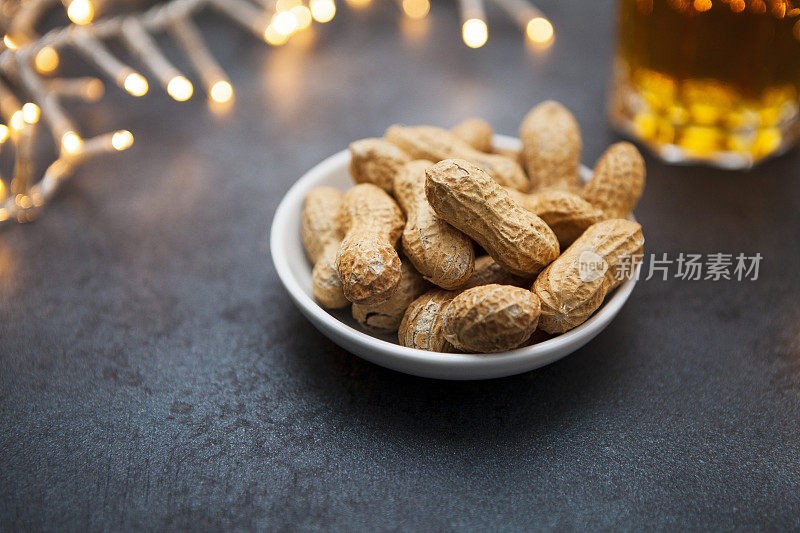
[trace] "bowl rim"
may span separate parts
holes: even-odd
[[[401,346],[358,330],[329,313],[307,294],[294,275],[287,254],[279,252],[286,249],[285,243],[288,238],[301,239],[300,235],[291,236],[284,230],[296,209],[299,217],[306,194],[335,169],[349,165],[350,154],[347,148],[326,158],[308,171],[291,186],[276,209],[270,232],[270,251],[277,274],[292,299],[300,309],[312,322],[317,321],[331,333],[337,332],[366,347],[372,348],[406,362],[435,367],[454,367],[472,369],[509,367],[533,369],[550,363],[575,351],[591,340],[607,326],[622,307],[630,295],[638,279],[640,264],[632,277],[616,288],[587,321],[573,329],[545,341],[504,352],[487,354],[449,353],[434,352]],[[521,144],[517,138],[496,134],[494,140],[498,146],[510,149],[520,148]],[[365,354],[357,354],[385,367],[385,362],[377,358],[373,359]],[[591,170],[582,165],[581,174],[584,179],[591,174]]]

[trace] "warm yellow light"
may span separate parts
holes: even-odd
[[[38,72],[46,74],[54,71],[59,66],[59,56],[55,49],[49,46],[45,46],[38,51],[34,59],[34,65]]]
[[[712,6],[712,1],[710,0],[694,0],[694,6],[696,10],[701,12],[708,11]]]
[[[67,131],[62,137],[61,142],[62,148],[66,153],[71,154],[76,154],[80,152],[83,145],[83,141],[79,135],[73,131]]]
[[[429,0],[402,0],[402,7],[405,14],[409,17],[415,19],[419,19],[423,18],[428,14],[430,7]]]
[[[368,7],[371,4],[372,0],[346,0],[348,6],[355,9],[360,9]]]
[[[290,13],[294,16],[296,23],[297,30],[301,30],[307,28],[311,24],[312,20],[312,16],[310,10],[306,7],[302,5],[298,5],[291,8]]]
[[[100,79],[95,78],[87,81],[83,92],[84,98],[88,101],[92,102],[100,100],[103,96],[105,91],[105,87],[103,83]]]
[[[8,138],[10,134],[10,130],[9,129],[6,125],[2,124],[0,124],[0,143],[4,143]]]
[[[277,31],[271,23],[265,30],[264,38],[268,44],[275,45],[280,45],[286,42],[288,36]]]
[[[18,110],[13,113],[11,117],[10,122],[11,127],[15,130],[21,130],[24,126],[25,123],[24,118],[24,114],[22,110]]]
[[[273,18],[270,25],[274,28],[275,31],[282,35],[288,36],[298,29],[297,21],[293,13],[286,11],[277,13]]]
[[[3,41],[6,47],[10,49],[16,49],[19,47],[18,46],[15,41],[12,40],[10,36],[6,34],[3,38]]]
[[[128,148],[133,144],[134,138],[131,132],[127,130],[120,130],[115,132],[112,136],[111,140],[111,144],[114,149],[120,151],[124,150]]]
[[[193,91],[193,87],[190,81],[183,76],[178,75],[172,78],[167,85],[167,92],[171,97],[177,101],[185,101],[192,97]]]
[[[228,102],[233,96],[233,89],[230,83],[224,80],[219,80],[212,85],[209,94],[210,98],[214,101],[220,103]]]
[[[134,72],[127,75],[123,83],[124,89],[131,94],[138,97],[145,95],[148,91],[149,88],[147,80],[139,74]]]
[[[539,43],[544,43],[551,39],[553,35],[553,28],[551,23],[546,19],[542,17],[537,17],[530,20],[527,25],[526,32],[528,37],[533,41]]]
[[[92,3],[88,0],[72,0],[67,9],[67,16],[74,24],[83,25],[90,23],[94,17],[94,9]]]
[[[462,34],[464,43],[471,48],[478,48],[484,45],[488,38],[488,29],[484,21],[476,18],[466,20],[462,27]]]
[[[336,11],[336,7],[333,0],[310,0],[309,6],[312,16],[317,22],[324,23],[329,21],[334,18]]]
[[[23,105],[22,109],[23,119],[26,123],[31,124],[38,122],[40,114],[40,109],[35,103],[29,102]]]

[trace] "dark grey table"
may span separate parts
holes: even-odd
[[[239,92],[235,110],[221,119],[207,112],[201,100],[178,105],[161,96],[136,101],[114,93],[98,106],[78,108],[87,133],[127,126],[138,136],[134,150],[88,164],[38,222],[0,231],[0,528],[91,529],[421,529],[425,530],[526,529],[699,529],[800,528],[800,238],[800,155],[796,151],[748,173],[668,167],[648,158],[648,188],[638,210],[651,254],[760,252],[763,257],[758,281],[642,281],[613,324],[587,347],[548,367],[516,377],[483,382],[442,382],[409,377],[362,361],[321,336],[296,310],[277,279],[269,257],[268,228],[278,201],[300,173],[354,139],[380,134],[391,122],[449,124],[469,115],[485,116],[502,132],[513,134],[524,111],[540,100],[556,97],[576,112],[585,136],[585,161],[591,164],[616,137],[607,127],[603,112],[612,34],[611,2],[540,1],[558,29],[557,41],[545,56],[526,52],[518,30],[493,10],[489,45],[474,52],[463,46],[453,5],[435,4],[426,37],[410,45],[390,4],[365,14],[344,13],[319,32],[316,46],[269,50],[217,20],[203,21]]]

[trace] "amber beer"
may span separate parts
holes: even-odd
[[[666,160],[676,162],[700,160],[724,167],[745,168],[766,157],[778,153],[794,144],[800,135],[800,2],[796,0],[619,0],[617,16],[618,34],[609,110],[613,125],[647,144]]]

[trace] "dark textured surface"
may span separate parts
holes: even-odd
[[[426,39],[412,47],[403,38],[390,5],[368,15],[345,13],[322,31],[315,49],[270,50],[224,25],[216,26],[215,52],[226,62],[239,92],[236,110],[225,119],[212,116],[200,100],[180,105],[161,97],[135,101],[116,95],[82,115],[85,132],[128,127],[138,136],[134,150],[87,165],[38,222],[0,232],[0,529],[255,528],[351,529],[694,528],[800,528],[800,277],[800,154],[795,152],[747,174],[664,166],[649,158],[648,188],[638,210],[650,253],[762,252],[761,278],[754,282],[642,281],[613,324],[586,348],[548,367],[516,377],[486,382],[454,383],[417,379],[373,366],[339,349],[311,327],[292,304],[277,280],[268,253],[267,230],[280,197],[303,171],[356,138],[380,134],[390,122],[451,124],[468,115],[486,116],[502,133],[513,133],[524,111],[541,99],[556,97],[575,111],[585,134],[585,161],[591,164],[614,137],[602,114],[612,29],[610,2],[541,1],[558,28],[558,40],[546,56],[526,53],[517,30],[495,15],[489,45],[475,52],[461,45],[452,6],[436,4]]]

